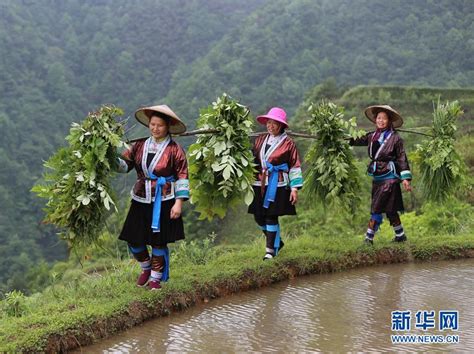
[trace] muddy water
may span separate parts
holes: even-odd
[[[227,352],[273,352],[334,351],[338,352],[357,351],[466,351],[474,349],[474,259],[446,262],[394,265],[366,268],[333,274],[303,277],[262,289],[222,298],[171,316],[150,321],[140,326],[82,350],[87,353],[114,352],[204,352],[208,353]],[[452,344],[427,343],[409,344],[392,344],[391,336],[395,334],[412,334],[445,336],[458,334],[460,343]],[[440,331],[438,317],[441,310],[458,310],[458,331],[448,330]],[[392,332],[392,311],[411,311],[410,331]],[[435,329],[428,328],[426,332],[416,327],[416,311],[435,311]],[[418,324],[424,323],[422,318]]]

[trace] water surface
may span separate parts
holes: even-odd
[[[445,262],[377,266],[331,274],[306,276],[261,289],[233,295],[191,308],[184,312],[146,322],[142,325],[82,349],[86,353],[127,352],[161,353],[166,352],[252,352],[353,351],[468,351],[474,347],[474,259]],[[441,310],[459,310],[459,331],[438,331],[438,317],[434,320],[437,328],[424,331],[414,328],[416,311],[435,311],[436,317]],[[459,335],[459,344],[392,344],[391,336],[395,334]],[[404,332],[392,332],[392,311],[411,311],[411,330]]]

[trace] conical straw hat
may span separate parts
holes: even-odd
[[[181,134],[186,131],[186,127],[182,120],[166,105],[155,105],[157,106],[143,107],[138,109],[135,113],[135,117],[139,122],[147,127],[149,126],[149,122],[151,117],[155,114],[160,117],[162,117],[169,120],[169,133],[174,134]]]
[[[376,122],[376,117],[379,112],[383,111],[387,113],[388,113],[390,121],[391,121],[393,128],[397,128],[402,126],[403,124],[403,119],[401,115],[394,109],[391,106],[387,105],[373,105],[375,106],[370,106],[366,108],[364,113],[368,119],[374,123]]]

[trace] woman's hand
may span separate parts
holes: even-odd
[[[176,219],[180,217],[181,215],[183,199],[176,199],[174,204],[170,212],[170,218],[172,219]]]
[[[296,188],[292,188],[291,191],[289,200],[292,205],[295,205],[297,203],[298,197],[298,190]]]
[[[408,180],[403,180],[402,183],[405,190],[405,191],[410,192],[412,191],[412,187],[410,181]]]

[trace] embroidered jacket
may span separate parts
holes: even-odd
[[[187,162],[185,154],[182,148],[174,141],[169,136],[163,143],[155,144],[159,147],[150,163],[147,167],[148,153],[150,152],[153,138],[150,138],[137,141],[127,150],[122,154],[121,167],[124,172],[128,172],[134,168],[137,173],[137,180],[131,191],[132,199],[144,203],[151,203],[155,198],[155,193],[156,181],[151,174],[157,177],[173,177],[175,182],[166,182],[162,189],[162,201],[176,198],[189,199],[189,186]]]
[[[265,179],[263,182],[268,186],[268,173],[263,173],[266,169],[266,161],[275,166],[286,163],[288,164],[289,172],[279,171],[278,174],[278,187],[284,187],[289,185],[292,188],[301,188],[303,184],[303,180],[299,155],[295,143],[284,133],[277,137],[269,147],[266,146],[271,134],[265,133],[258,136],[254,143],[253,152],[257,166],[257,173],[255,182],[252,184],[255,186],[261,186],[263,180],[265,175]]]
[[[412,178],[407,157],[405,151],[402,139],[396,131],[392,131],[381,143],[378,141],[372,143],[372,137],[375,132],[371,132],[360,138],[351,140],[351,145],[362,146],[368,146],[368,153],[371,160],[368,166],[368,173],[372,176],[377,179],[378,176],[394,176],[391,178],[398,178],[402,180],[406,179],[411,180]]]

